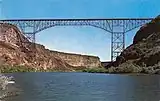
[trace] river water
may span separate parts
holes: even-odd
[[[11,88],[17,88],[13,90],[12,89],[12,93],[18,93],[16,94],[5,98],[1,100],[4,101],[160,101],[160,76],[158,75],[121,75],[101,74],[79,73],[15,73],[11,74],[4,74],[13,76],[16,83],[11,85],[10,84]]]

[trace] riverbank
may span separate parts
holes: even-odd
[[[0,67],[0,73],[7,73],[22,72],[81,72],[96,73],[109,73],[107,72],[109,71],[104,68],[100,67],[88,68],[84,69],[84,67],[80,69],[78,69],[74,71],[65,71],[53,69],[52,68],[50,69],[36,68],[32,67],[34,68],[23,66],[17,66],[19,65],[16,66],[2,65]]]
[[[147,66],[142,67],[135,64],[130,63],[126,62],[127,63],[123,63],[121,66],[117,67],[103,68],[90,68],[82,70],[82,72],[95,73],[102,73],[117,74],[152,74],[150,75],[156,74],[160,74],[160,67],[159,65],[151,66],[145,67]]]
[[[94,73],[108,73],[110,72],[106,69],[101,67],[102,68],[97,68],[99,67],[95,68],[89,68],[81,70],[79,71],[83,72]]]
[[[17,66],[19,65],[15,66],[3,65],[1,65],[0,68],[0,73],[8,73],[21,72],[65,72],[67,71],[63,71],[54,69],[46,69],[40,68],[36,69],[38,68],[33,68],[25,66]]]
[[[133,65],[128,65],[121,67],[112,67],[107,69],[102,67],[87,68],[85,69],[81,68],[83,69],[78,69],[74,71],[65,71],[53,69],[49,69],[37,68],[39,69],[32,67],[34,68],[24,66],[20,66],[16,65],[18,66],[1,65],[0,68],[0,73],[7,73],[22,72],[80,72],[95,73],[100,73],[115,74],[128,74],[126,75],[130,74],[128,75],[137,74],[135,75],[139,74],[137,75],[142,74],[152,74],[150,75],[156,74],[160,74],[160,69],[156,68],[154,69],[153,67],[147,68],[149,67],[140,67]]]

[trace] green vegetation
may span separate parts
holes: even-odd
[[[34,72],[37,71],[33,68],[31,68],[23,66],[11,66],[7,65],[4,65],[0,66],[0,73],[7,73],[20,72]]]
[[[82,72],[95,73],[108,73],[108,70],[104,68],[100,67],[102,68],[89,68],[82,70]]]
[[[3,65],[1,65],[0,68],[0,73],[8,73],[21,72],[65,72],[67,71],[57,70],[50,68],[46,69],[46,70],[42,68],[38,68],[38,69],[25,66],[17,66],[19,65],[15,66]]]
[[[153,67],[140,67],[134,64],[131,64],[125,63],[120,66],[118,67],[113,67],[106,69],[102,67],[86,68],[87,69],[82,68],[84,69],[75,70],[78,72],[82,72],[95,73],[103,73],[124,74],[133,73],[148,74],[160,74],[160,66],[158,65],[157,65]],[[58,70],[54,70],[56,69],[49,68],[45,70],[42,68],[37,68],[39,69],[23,66],[13,66],[5,65],[1,65],[0,68],[0,73],[7,73],[22,72],[67,72],[69,71]]]

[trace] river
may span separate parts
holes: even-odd
[[[127,75],[101,74],[79,73],[13,73],[11,74],[4,74],[9,76],[9,75],[13,76],[16,82],[16,84],[11,84],[12,88],[16,87],[16,89],[11,91],[14,93],[20,92],[17,95],[9,96],[1,100],[4,101],[160,101],[160,76],[158,75]]]

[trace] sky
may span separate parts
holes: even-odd
[[[154,17],[158,16],[160,13],[160,0],[0,0],[1,1],[0,6],[1,11],[0,12],[0,19],[16,19],[20,18],[23,19],[28,18],[26,19],[50,18],[54,19],[54,18],[58,19],[59,18],[125,18]],[[111,37],[110,33],[107,32],[101,29],[96,28],[92,27],[79,27],[65,26],[57,27],[50,28],[42,31],[36,34],[36,42],[44,45],[49,49],[65,52],[74,53],[85,54],[90,55],[99,56],[101,61],[109,61],[111,56]],[[126,33],[126,46],[130,45],[132,42],[133,37],[138,29],[136,29],[128,33]]]

